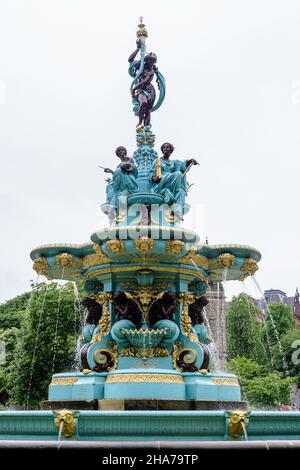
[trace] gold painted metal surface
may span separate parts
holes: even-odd
[[[228,431],[231,436],[235,438],[237,438],[245,434],[245,430],[249,423],[249,419],[248,418],[247,413],[244,412],[239,410],[237,410],[230,413],[229,423],[228,427]]]
[[[106,383],[176,383],[183,384],[184,382],[183,378],[179,375],[171,374],[116,374],[112,375],[109,375],[106,380]]]
[[[61,428],[61,431],[64,437],[68,438],[72,437],[75,433],[76,429],[76,422],[75,417],[72,411],[65,409],[61,411],[60,411],[57,416],[55,420],[56,427],[60,430]]]

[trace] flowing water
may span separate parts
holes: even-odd
[[[44,312],[44,310],[45,302],[48,290],[49,284],[46,284],[46,288],[44,294],[40,311],[39,316],[35,339],[33,352],[29,375],[29,382],[27,396],[25,402],[25,406],[27,409],[29,401],[31,392],[33,375],[35,363],[36,354],[39,337],[40,330],[42,323],[42,319]]]
[[[265,324],[266,332],[267,333],[268,328],[267,327],[267,318],[270,318],[274,332],[275,334],[279,349],[282,362],[282,366],[285,374],[289,376],[288,367],[288,366],[286,358],[279,335],[274,319],[264,294],[258,282],[254,276],[250,276],[253,282],[261,296],[261,299],[265,306],[262,310],[263,319]],[[267,336],[267,340],[269,343],[269,347],[270,345],[270,339],[268,339],[268,333]]]
[[[55,327],[54,337],[53,350],[52,369],[52,374],[54,374],[56,357],[57,349],[57,342],[58,328],[60,312],[61,298],[62,292],[62,288],[65,268],[64,267],[62,268],[61,281],[59,287],[58,298],[58,302]]]
[[[74,301],[73,305],[74,315],[74,323],[75,353],[74,360],[72,365],[72,369],[76,371],[80,371],[80,362],[79,358],[80,356],[81,342],[78,336],[79,331],[81,331],[84,325],[84,310],[82,307],[80,295],[75,280],[72,283],[74,294]]]
[[[242,426],[245,439],[246,440],[248,440],[248,436],[246,428],[244,421],[241,421],[241,424]]]

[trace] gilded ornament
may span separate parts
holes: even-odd
[[[144,43],[147,37],[148,37],[148,33],[143,22],[143,18],[141,16],[140,20],[140,24],[139,22],[137,32],[137,37],[140,42],[140,43]]]
[[[189,336],[190,332],[191,324],[191,319],[188,312],[188,303],[186,302],[184,302],[181,314],[180,325],[181,325],[181,329],[182,331],[185,336]]]
[[[105,274],[129,272],[131,273],[135,271],[139,271],[145,269],[145,266],[138,264],[132,264],[129,266],[123,266],[104,268],[99,269],[92,272],[86,275],[85,279],[89,280],[97,276],[104,276]],[[195,277],[204,282],[206,282],[205,276],[201,273],[197,272],[193,269],[189,269],[180,267],[181,268],[175,267],[168,267],[167,269],[163,266],[152,265],[148,267],[155,272],[166,272],[166,269],[170,273],[185,275],[185,274],[190,276],[194,279]],[[137,261],[141,261],[140,257]],[[149,262],[153,262],[150,259]]]
[[[183,380],[182,376],[173,374],[157,374],[116,374],[108,375],[107,380],[106,378],[106,383],[175,383],[184,384],[184,380]]]
[[[64,437],[68,438],[73,436],[75,432],[76,428],[76,424],[75,417],[72,411],[65,409],[61,411],[60,411],[57,416],[55,420],[56,427],[61,431]]]
[[[112,294],[107,292],[101,292],[103,293],[96,294],[93,296],[98,303],[102,305],[102,315],[100,319],[99,324],[101,331],[101,333],[97,335],[96,336],[93,340],[92,342],[96,342],[94,340],[101,341],[103,337],[108,335],[110,329],[111,323],[111,318],[109,309],[108,305],[112,298]]]
[[[258,269],[257,262],[254,260],[250,258],[245,260],[241,268],[241,271],[246,273],[247,274],[251,275],[251,276],[255,274],[255,273]]]
[[[112,348],[113,349],[107,349],[99,348],[95,350],[93,356],[94,360],[97,364],[104,365],[108,363],[109,361],[113,364],[105,370],[109,371],[113,370],[117,367],[118,359],[118,355],[117,346],[114,342]]]
[[[134,243],[137,250],[143,253],[145,253],[153,249],[154,245],[154,240],[150,238],[146,237],[141,237],[137,239],[136,239]]]
[[[133,293],[126,291],[125,293],[128,299],[137,299],[140,303],[144,315],[144,319],[148,319],[148,313],[151,302],[155,299],[157,300],[159,299],[164,295],[165,291],[159,291],[151,286],[152,287],[139,287],[139,289],[134,291]],[[160,287],[164,287],[163,282],[162,284],[161,282]]]
[[[110,251],[114,254],[120,254],[125,253],[125,249],[124,245],[123,240],[117,239],[112,239],[114,240],[109,240],[106,244],[106,245]]]
[[[224,377],[212,377],[212,382],[217,385],[228,386],[239,386],[238,380],[236,378]]]
[[[177,362],[178,356],[181,350],[180,347],[181,347],[181,343],[179,342],[175,343],[174,342],[173,349],[172,358],[172,362],[173,368],[180,372],[184,371],[183,370],[182,368],[178,366]]]
[[[183,241],[181,240],[169,240],[167,244],[167,253],[174,255],[179,254],[183,249],[185,245]]]
[[[57,386],[74,385],[78,380],[78,378],[72,377],[53,377],[51,382],[50,385],[51,386]]]
[[[241,411],[237,410],[230,413],[228,428],[229,433],[232,437],[237,438],[244,434],[247,427],[249,423],[249,420],[246,412]]]
[[[185,336],[189,336],[191,331],[191,319],[189,315],[188,309],[188,305],[194,302],[196,296],[190,293],[181,293],[179,299],[180,302],[183,302],[183,305],[181,313],[180,322],[181,329],[183,333]]]
[[[128,346],[123,348],[121,351],[120,355],[123,356],[132,357],[136,355],[136,349],[131,345]]]
[[[95,243],[93,246],[95,252],[98,257],[98,263],[96,264],[103,264],[110,263],[111,261],[111,259],[106,255],[103,252],[100,245]],[[83,259],[85,262],[85,258],[88,258],[88,256]]]
[[[57,255],[56,254],[56,258],[57,264],[63,268],[72,266],[73,262],[73,256],[70,254],[65,252]]]
[[[48,269],[49,267],[49,266],[45,257],[41,256],[35,260],[33,265],[33,269],[39,274],[44,271]]]
[[[182,356],[182,359],[185,364],[193,364],[195,363],[197,358],[197,354],[195,350],[190,348],[182,348],[182,344],[178,342],[173,345],[172,363],[174,368],[179,371],[182,372],[184,371],[184,368],[178,365],[179,361],[179,356]]]
[[[185,255],[176,261],[180,263],[196,266],[195,265],[199,268],[206,269],[207,271],[209,262],[207,258],[201,255],[197,254],[196,250],[192,249]]]
[[[220,267],[223,268],[231,268],[233,265],[235,260],[235,256],[229,253],[223,253],[218,256],[218,262]]]
[[[189,341],[197,343],[199,343],[199,339],[196,333],[192,332],[190,332],[189,337]]]
[[[154,348],[136,348],[130,345],[131,346],[124,347],[121,352],[121,356],[134,357],[148,358],[149,357],[165,357],[169,355],[168,349],[160,347],[159,346]]]

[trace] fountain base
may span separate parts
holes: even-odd
[[[29,411],[0,411],[0,448],[3,441],[56,441],[56,445],[65,442],[91,441],[95,442],[104,441],[106,448],[112,449],[112,442],[139,441],[141,446],[147,446],[148,441],[191,441],[190,445],[197,441],[241,441],[246,442],[245,436],[241,429],[237,432],[233,432],[231,426],[233,415],[246,415],[249,422],[247,429],[248,441],[264,441],[295,440],[300,441],[300,412],[253,411],[244,413],[234,411],[216,410],[206,411],[198,410],[176,411],[162,410],[152,411],[138,410],[134,411],[118,410],[109,411],[87,410],[78,410],[68,413],[73,415],[75,428],[72,436],[67,437],[62,433],[60,442],[58,444],[58,429],[56,423],[58,411]]]
[[[105,400],[154,400],[159,401],[164,400],[224,402],[241,402],[241,396],[240,387],[236,376],[232,374],[207,373],[207,374],[172,371],[165,369],[123,369],[105,373],[91,372],[87,374],[81,373],[67,373],[55,374],[49,387],[48,401],[82,401]]]
[[[93,400],[87,401],[65,400],[49,400],[41,403],[41,410],[59,410],[63,409],[76,410],[89,410],[112,411],[135,411],[139,410],[150,411],[170,411],[215,410],[223,410],[230,411],[238,409],[243,411],[247,411],[247,402],[243,401],[228,401],[206,400],[165,400],[147,399],[141,400],[130,399],[126,400]]]

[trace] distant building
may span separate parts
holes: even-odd
[[[295,296],[288,297],[285,292],[278,289],[274,289],[264,290],[264,294],[265,301],[262,299],[255,300],[255,302],[261,312],[265,307],[265,302],[266,300],[267,304],[272,304],[278,302],[280,302],[291,306],[295,319],[297,328],[300,328],[300,298],[298,288],[296,288]]]

